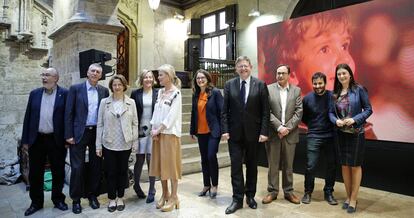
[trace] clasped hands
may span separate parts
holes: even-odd
[[[338,119],[336,120],[336,124],[338,127],[351,126],[355,123],[355,120],[351,118],[346,118],[344,119]]]
[[[290,129],[284,126],[281,126],[279,130],[278,131],[278,135],[279,139],[281,139],[290,133]]]

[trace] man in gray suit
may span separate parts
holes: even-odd
[[[268,178],[268,194],[262,201],[263,204],[267,204],[277,199],[279,188],[279,169],[282,169],[282,186],[284,194],[284,198],[289,201],[296,204],[300,204],[300,199],[293,194],[293,163],[296,143],[299,143],[299,134],[298,125],[301,120],[303,112],[300,88],[288,83],[290,73],[290,69],[288,65],[279,65],[276,70],[277,74],[277,82],[268,86],[269,94],[270,116],[269,140],[266,144],[267,157],[269,165]]]

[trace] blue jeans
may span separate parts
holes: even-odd
[[[312,193],[314,189],[315,172],[319,159],[320,155],[323,153],[326,159],[326,166],[325,183],[324,190],[325,194],[331,194],[334,190],[333,188],[335,183],[336,173],[336,157],[334,141],[333,137],[329,138],[307,138],[307,162],[305,176],[305,193]]]

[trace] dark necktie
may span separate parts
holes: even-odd
[[[243,107],[245,106],[245,101],[246,91],[245,87],[246,81],[243,80],[242,83],[240,91],[240,101]]]

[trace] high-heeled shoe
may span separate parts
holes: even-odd
[[[162,212],[169,212],[173,210],[175,207],[175,209],[179,209],[180,205],[179,207],[179,201],[178,199],[174,199],[170,198],[167,202],[161,209]]]
[[[356,206],[353,206],[349,205],[347,209],[347,213],[355,213],[357,208],[357,201],[355,205]]]
[[[156,204],[156,208],[159,209],[161,209],[165,204],[167,200],[163,197],[161,197]]]
[[[210,190],[210,197],[211,199],[215,199],[217,195],[217,187],[218,186],[214,187],[211,189]],[[211,191],[214,190],[216,191]]]
[[[210,191],[211,187],[204,187],[202,191],[198,194],[199,197],[206,196],[207,192],[212,193]]]

